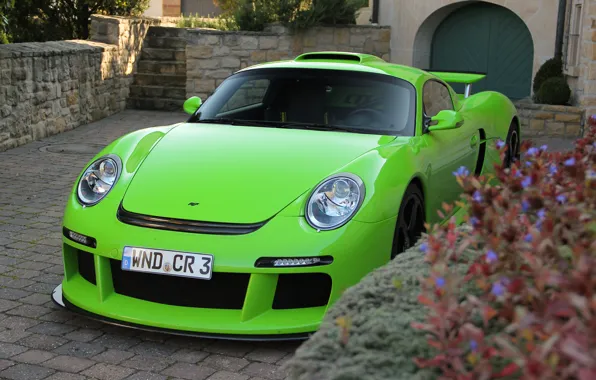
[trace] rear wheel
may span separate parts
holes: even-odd
[[[411,184],[406,191],[402,200],[397,220],[391,256],[391,259],[395,258],[398,254],[403,252],[414,245],[421,236],[424,231],[425,218],[424,207],[424,201],[422,193],[418,186]]]
[[[515,163],[519,161],[521,157],[520,149],[521,145],[521,141],[520,137],[519,128],[516,122],[514,120],[510,126],[506,141],[507,147],[507,151],[505,156],[504,165],[507,168],[511,167],[513,163]]]

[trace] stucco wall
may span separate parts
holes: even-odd
[[[596,0],[585,0],[583,4],[583,16],[579,47],[580,55],[580,59],[577,66],[567,71],[568,77],[568,81],[573,91],[573,98],[574,104],[586,109],[587,115],[596,114]]]
[[[391,58],[393,62],[425,68],[430,64],[430,46],[434,32],[441,22],[452,12],[465,5],[480,1],[462,0],[380,0],[379,24],[391,26]],[[558,9],[558,0],[489,0],[484,2],[500,5],[509,9],[519,16],[526,24],[532,35],[535,51],[533,76],[542,63],[554,55]]]
[[[163,14],[162,4],[162,0],[150,0],[149,8],[144,12],[144,15],[148,17],[161,17]]]

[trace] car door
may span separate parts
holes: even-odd
[[[422,152],[428,167],[427,171],[430,191],[427,198],[432,210],[438,210],[443,202],[452,204],[458,199],[461,192],[461,188],[453,174],[462,166],[466,167],[469,172],[473,173],[476,166],[478,146],[478,138],[477,133],[464,117],[464,123],[459,128],[429,132],[423,132],[422,141]],[[454,103],[451,93],[445,84],[432,78],[424,84],[422,93],[423,119],[427,123],[442,110],[455,110]],[[435,212],[431,217],[437,216]]]

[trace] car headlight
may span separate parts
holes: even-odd
[[[118,156],[112,155],[107,155],[93,162],[84,172],[77,186],[77,193],[79,201],[86,206],[92,206],[99,202],[107,195],[114,185],[119,177],[121,172],[121,162]]]
[[[318,230],[330,230],[338,228],[346,224],[357,211],[363,201],[365,193],[364,183],[359,177],[348,173],[342,173],[330,177],[317,186],[311,195],[307,203],[306,212],[306,219],[310,225]]]

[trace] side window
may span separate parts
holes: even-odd
[[[429,117],[433,117],[443,110],[452,110],[454,109],[451,95],[447,87],[443,84],[434,80],[428,80],[423,87],[423,104],[425,115]]]
[[[269,86],[269,80],[265,79],[260,79],[256,80],[250,80],[243,83],[220,110],[220,112],[226,112],[256,104],[263,102],[263,99]]]

